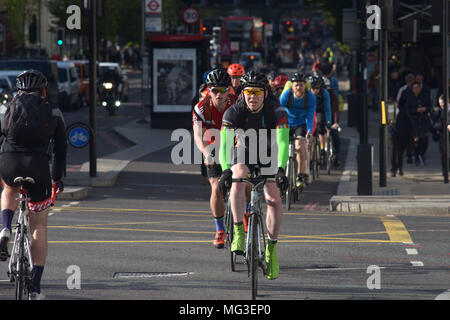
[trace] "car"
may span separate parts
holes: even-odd
[[[75,67],[76,67],[79,78],[79,86],[82,99],[82,105],[84,106],[88,106],[89,102],[89,87],[90,83],[89,76],[89,60],[72,60],[68,62],[70,62],[74,63]]]
[[[47,95],[50,101],[59,105],[58,75],[58,71],[56,62],[51,60],[32,60],[14,59],[12,60],[0,60],[0,71],[12,71],[15,76],[26,70],[34,69],[39,71],[43,73],[47,79],[48,83],[47,88]],[[13,82],[15,85],[15,80]]]
[[[251,69],[258,71],[261,67],[262,69],[263,65],[261,53],[257,52],[242,52],[240,56],[239,63],[244,66],[244,70],[248,71]]]
[[[129,83],[128,78],[125,72],[123,71],[118,63],[108,62],[100,62],[99,65],[99,70],[100,74],[99,77],[101,78],[102,75],[105,74],[108,69],[112,69],[115,70],[120,77],[122,81],[122,83],[119,87],[119,92],[120,96],[123,101],[128,101],[129,89]]]
[[[79,81],[79,77],[74,62],[63,62],[57,61],[58,73],[58,88],[60,92],[60,107],[63,109],[68,110],[72,108],[76,110],[81,107],[82,103],[82,98],[80,90]]]

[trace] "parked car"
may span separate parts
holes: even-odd
[[[89,61],[87,60],[73,60],[69,62],[73,62],[77,70],[77,71],[79,78],[79,86],[82,99],[82,105],[84,106],[88,106],[89,102],[89,86],[90,82],[89,77]]]
[[[258,70],[263,67],[262,57],[260,53],[258,52],[243,52],[240,57],[239,62],[242,66],[243,65],[246,71],[251,69]]]
[[[39,71],[43,73],[46,77],[48,82],[47,91],[47,95],[49,99],[54,103],[59,104],[58,74],[57,65],[55,61],[47,60],[26,60],[17,59],[13,60],[0,60],[0,71],[10,71],[17,72],[16,76],[25,70],[34,69]],[[15,80],[13,82],[15,85]]]
[[[74,63],[72,62],[61,62],[57,61],[58,73],[58,86],[60,93],[60,99],[61,107],[66,110],[71,108],[76,109],[80,108],[82,104],[82,98],[80,90],[78,73]]]
[[[119,75],[122,82],[119,86],[119,95],[121,100],[126,102],[127,100],[128,102],[129,86],[129,82],[128,77],[127,77],[125,72],[123,71],[118,63],[108,62],[100,62],[99,65],[100,68],[99,73],[100,71],[99,77],[101,77],[109,70],[114,70]]]

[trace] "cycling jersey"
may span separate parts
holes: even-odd
[[[260,136],[260,129],[266,129],[266,143],[267,151],[266,155],[270,156],[273,145],[271,139],[271,129],[276,129],[278,149],[278,167],[286,168],[289,149],[289,128],[287,120],[287,115],[283,107],[281,107],[277,99],[270,93],[265,100],[263,108],[256,114],[250,112],[247,107],[244,96],[240,96],[236,103],[227,110],[223,117],[221,134],[220,161],[223,170],[229,169],[231,165],[230,153],[233,146],[234,139],[236,136],[236,147],[241,147],[245,148],[246,154],[246,159],[245,164],[249,164],[249,155],[250,147],[254,147],[246,134],[247,130],[252,129],[256,130],[257,148],[256,154],[258,163],[260,163],[259,159],[260,153],[259,149],[263,147],[260,140],[263,136]],[[242,129],[242,131],[237,131],[237,129]]]
[[[319,93],[316,96],[316,113],[321,113],[325,115],[324,119],[326,123],[330,123],[330,125],[332,120],[331,115],[331,105],[330,96],[329,92],[325,89],[321,89]]]
[[[196,104],[192,113],[192,121],[194,127],[199,127],[200,125],[207,130],[210,129],[220,129],[222,124],[222,119],[225,112],[230,106],[236,102],[236,96],[233,94],[228,95],[227,103],[223,111],[221,113],[213,104],[211,98],[208,93],[206,97]],[[208,145],[214,142],[214,137],[213,137],[207,141]]]
[[[285,108],[288,116],[289,126],[292,127],[297,127],[306,124],[308,132],[313,132],[314,126],[314,116],[316,109],[316,98],[314,94],[306,90],[304,94],[308,94],[308,107],[306,110],[303,106],[303,101],[304,97],[299,99],[293,95],[293,102],[292,106],[288,108],[289,95],[292,89],[288,89],[281,95],[280,100],[281,105]]]

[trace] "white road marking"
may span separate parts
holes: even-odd
[[[450,300],[450,289],[438,295],[435,299],[436,300]]]
[[[408,255],[417,255],[418,253],[417,249],[411,248],[406,248],[406,251]]]
[[[423,267],[424,265],[422,261],[410,261],[412,265],[412,266],[417,267]]]

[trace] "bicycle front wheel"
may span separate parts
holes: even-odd
[[[286,210],[290,210],[292,204],[293,198],[293,192],[295,188],[295,170],[294,166],[295,164],[292,158],[290,158],[288,162],[288,167],[287,165],[288,170],[287,175],[289,183],[286,193],[285,198],[285,204]]]
[[[255,301],[257,294],[258,272],[258,229],[259,223],[257,214],[252,214],[250,218],[251,221],[249,230],[250,234],[249,240],[250,242],[248,248],[249,252],[248,253],[249,268],[251,280],[251,299]]]
[[[19,247],[17,261],[17,269],[15,277],[15,300],[22,300],[27,298],[26,296],[28,292],[28,280],[27,282],[28,265],[27,260],[25,256],[25,239],[24,234],[22,229],[19,240]]]
[[[235,253],[231,251],[231,246],[233,239],[234,236],[233,219],[231,208],[231,203],[229,198],[228,200],[225,215],[226,240],[227,245],[230,251],[230,263],[232,272],[236,272],[235,264],[236,266],[236,255]]]

